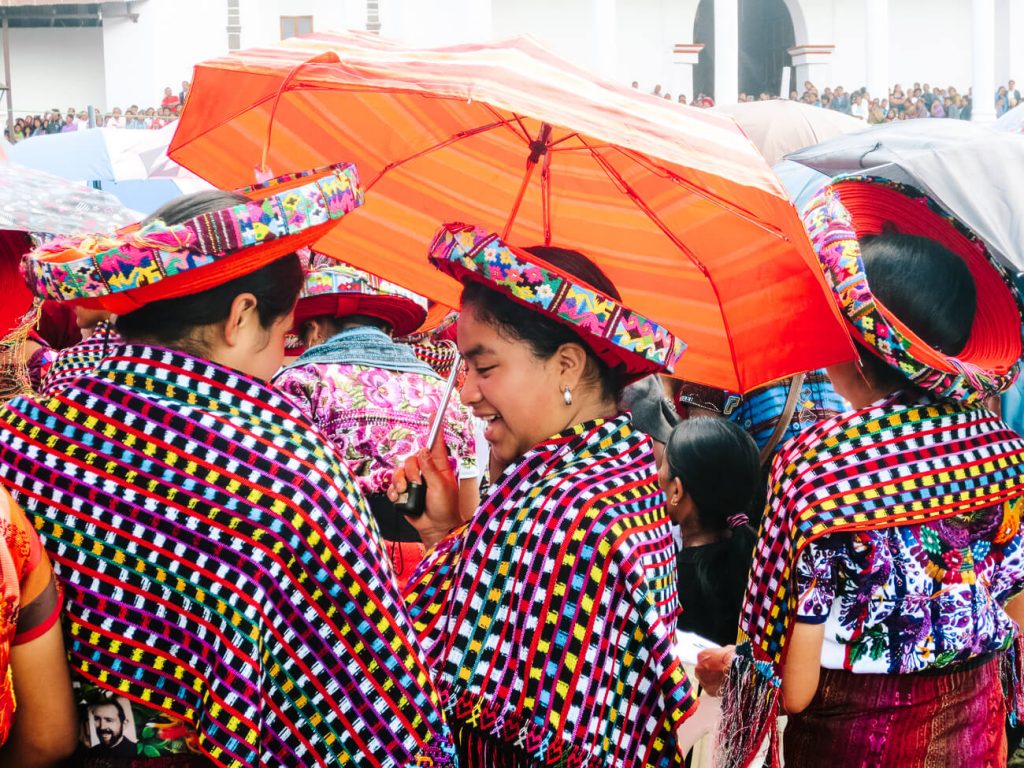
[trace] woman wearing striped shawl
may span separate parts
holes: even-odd
[[[825,273],[861,352],[859,363],[830,368],[833,383],[855,408],[814,426],[783,446],[772,466],[769,498],[740,619],[740,639],[723,692],[722,761],[727,766],[748,766],[767,736],[777,765],[776,717],[782,708],[790,715],[782,743],[786,768],[810,766],[920,768],[1006,765],[1006,713],[1016,719],[1020,694],[1019,622],[1024,616],[1024,540],[1020,526],[1024,492],[1024,441],[980,402],[1009,385],[1018,372],[1021,347],[1019,298],[980,242],[913,189],[867,179],[839,180],[806,210],[805,221]],[[725,654],[707,651],[697,671],[707,682],[712,668]]]
[[[673,644],[678,615],[673,542],[650,443],[615,406],[623,383],[657,371],[670,370],[682,347],[669,333],[621,305],[609,280],[579,253],[553,248],[514,249],[482,230],[450,224],[440,231],[431,249],[432,263],[465,283],[457,342],[469,366],[461,397],[487,425],[485,433],[495,465],[504,470],[469,523],[460,526],[453,478],[442,446],[422,452],[397,475],[391,493],[394,498],[410,477],[426,479],[427,512],[415,522],[428,546],[436,545],[406,587],[407,602],[455,734],[462,765],[476,768],[553,766],[681,766],[674,730],[697,706]]]
[[[37,524],[65,588],[68,651],[84,719],[77,765],[116,768],[207,766],[454,766],[447,727],[371,516],[347,469],[306,417],[266,383],[283,360],[284,339],[303,277],[296,251],[362,201],[353,167],[293,178],[290,188],[267,187],[261,200],[223,192],[202,193],[171,203],[138,229],[113,239],[77,238],[56,241],[33,255],[26,272],[37,293],[100,303],[116,313],[124,342],[94,367],[40,400],[14,399],[0,413],[0,476]]]

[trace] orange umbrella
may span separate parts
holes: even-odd
[[[676,375],[736,391],[747,391],[769,381],[851,358],[855,353],[799,219],[769,167],[731,119],[674,104],[599,80],[526,39],[434,49],[404,49],[370,34],[314,34],[271,49],[249,50],[200,64],[168,156],[220,187],[250,183],[258,176],[344,160],[356,162],[367,193],[364,209],[317,244],[319,249],[450,306],[458,306],[459,285],[427,265],[425,251],[440,224],[459,220],[491,228],[516,245],[547,243],[580,250],[596,261],[618,286],[627,304],[671,328],[688,346]]]

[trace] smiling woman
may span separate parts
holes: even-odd
[[[501,472],[492,491],[467,525],[457,528],[455,492],[442,446],[411,461],[396,476],[393,494],[422,473],[427,489],[427,514],[414,521],[428,543],[437,544],[406,589],[408,606],[456,734],[461,766],[542,766],[560,757],[568,765],[682,765],[674,730],[696,706],[689,682],[673,650],[678,611],[672,537],[657,480],[651,443],[615,407],[621,385],[652,372],[670,370],[682,347],[672,336],[620,304],[613,284],[580,253],[552,248],[513,248],[481,230],[452,224],[440,231],[431,249],[432,263],[465,283],[457,340],[469,366],[461,397],[487,425],[485,435]]]

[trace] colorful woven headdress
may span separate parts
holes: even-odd
[[[519,303],[571,328],[588,344],[598,357],[614,368],[622,365],[627,383],[654,372],[671,372],[685,347],[670,331],[636,312],[625,307],[620,302],[521,249],[504,244],[498,236],[483,229],[460,223],[449,223],[439,230],[430,248],[429,258],[437,268],[461,282],[474,281],[501,292]]]
[[[86,234],[56,238],[25,256],[22,267],[29,287],[40,297],[100,308],[119,314],[126,314],[150,302],[183,296],[203,291],[255,270],[322,237],[342,216],[363,204],[363,196],[354,164],[340,164],[286,176],[238,191],[252,199],[172,226],[159,220],[126,228],[111,236]]]
[[[314,252],[309,265],[309,269],[295,312],[295,328],[310,318],[326,315],[337,317],[359,314],[381,319],[391,326],[395,335],[400,336],[411,333],[420,327],[427,314],[427,299],[390,282],[327,256]]]
[[[1008,389],[1020,371],[1022,351],[1022,323],[1020,297],[1004,269],[990,255],[982,242],[960,223],[947,215],[926,195],[906,185],[868,177],[840,177],[806,207],[803,219],[826,277],[849,324],[854,338],[915,384],[943,397],[970,402]],[[955,357],[944,354],[922,340],[872,295],[861,256],[859,238],[890,231],[933,239],[963,259],[974,280],[978,297],[977,312],[966,347]]]

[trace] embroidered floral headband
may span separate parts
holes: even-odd
[[[983,244],[969,231],[939,209],[931,199],[909,186],[865,177],[848,177],[837,179],[806,207],[803,220],[831,288],[849,323],[855,338],[912,382],[942,397],[969,402],[1003,391],[1011,385],[1020,371],[1022,352],[1020,298],[1004,270],[989,255]],[[880,233],[889,225],[900,233],[933,238],[962,258],[974,277],[979,299],[978,310],[965,350],[955,357],[946,355],[924,342],[871,294],[857,238]]]
[[[31,290],[42,298],[79,303],[123,314],[155,300],[178,297],[205,290],[255,270],[322,237],[343,216],[363,204],[363,195],[355,165],[340,164],[282,177],[238,191],[254,199],[195,217],[175,226],[158,221],[121,230],[113,236],[83,234],[56,238],[25,256],[22,271]]]
[[[395,335],[405,335],[418,329],[426,317],[428,305],[424,297],[364,271],[321,254],[314,253],[295,312],[296,327],[310,318],[325,315],[336,317],[358,314],[379,318],[390,324]]]
[[[592,287],[562,272],[525,251],[505,244],[495,234],[461,223],[443,225],[436,235],[429,251],[429,259],[441,271],[463,282],[472,280],[504,293],[514,300],[571,328],[580,335],[599,357],[613,367],[624,365],[627,383],[654,372],[671,372],[685,347],[671,332]]]

